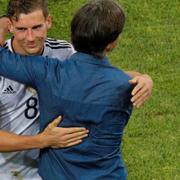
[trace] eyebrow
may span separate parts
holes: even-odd
[[[43,24],[40,24],[33,26],[32,29],[35,29],[43,26]],[[24,26],[20,27],[22,26],[18,27],[14,27],[19,30],[22,29],[29,29],[26,27],[22,27]]]
[[[40,24],[33,26],[32,29],[35,29],[43,26],[43,24]]]

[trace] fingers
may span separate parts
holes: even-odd
[[[65,147],[68,147],[76,145],[81,143],[82,141],[83,140],[78,140],[67,144]]]
[[[64,130],[64,134],[69,134],[80,133],[83,132],[81,133],[85,132],[89,132],[88,131],[86,128],[82,127],[69,127],[67,128],[63,128]]]
[[[60,122],[61,122],[62,118],[63,117],[59,116],[50,123],[49,124],[45,129],[40,135],[42,136],[40,136],[43,143],[44,144],[43,147],[50,147],[59,148],[68,147],[77,144],[81,143],[83,138],[87,137],[89,132],[86,128],[82,127],[71,127],[69,128],[57,127]]]
[[[133,102],[133,106],[138,107],[139,107],[144,104],[145,101],[149,98],[150,94],[149,90],[146,86],[145,84],[141,83],[140,83],[136,85],[132,92],[133,97],[131,99],[132,104]]]
[[[59,116],[51,122],[48,126],[50,128],[58,127],[56,126],[61,122],[62,118],[62,116]]]
[[[63,138],[64,141],[66,141],[66,143],[71,143],[71,142],[79,140],[84,138],[88,136],[88,132],[90,131],[86,130],[83,130],[85,131],[76,132],[64,135]]]
[[[57,138],[57,141],[50,147],[57,148],[62,148],[72,146],[78,144],[82,142],[83,138],[85,138],[89,135],[88,134],[89,131],[84,128],[61,128],[61,132],[63,129],[64,133],[60,136],[62,137]],[[68,130],[71,129],[70,131]],[[67,132],[68,131],[70,132]]]
[[[82,142],[84,137],[85,139],[88,135],[87,132],[88,134],[88,130],[86,130],[81,132],[76,132],[64,135],[64,136],[59,139],[61,139],[59,143],[54,143],[56,144],[50,147],[54,148],[63,148],[73,146],[78,144]],[[65,128],[65,130],[67,129],[69,128]]]
[[[137,84],[137,80],[136,77],[130,80],[129,81],[130,84]]]
[[[61,146],[61,148],[64,148],[76,145],[82,143],[82,140],[78,140],[70,143],[64,144],[66,145]],[[60,147],[54,146],[50,147],[53,148],[58,148]]]
[[[144,104],[144,103],[147,99],[149,95],[149,93],[147,89],[140,86],[136,88],[134,92],[132,92],[133,96],[131,99],[131,101],[133,104],[133,106],[138,107],[139,107]]]
[[[82,143],[84,137],[85,139],[88,135],[87,134],[83,134],[83,135],[80,136],[80,135],[76,137],[72,138],[68,137],[65,137],[69,139],[67,140],[68,139],[64,140],[64,142],[61,142],[60,147],[63,148],[72,146],[77,144]],[[58,146],[51,146],[54,148],[58,148]]]
[[[152,81],[151,77],[145,74],[146,75],[137,76],[128,82],[131,84],[136,84],[134,88],[131,93],[133,97],[131,98],[131,102],[132,102],[134,107],[139,107],[145,103],[149,98],[151,94],[153,85],[153,81]]]
[[[64,146],[65,147],[70,146],[68,145],[76,142],[80,142],[78,143],[82,142],[82,140],[88,136],[87,133],[86,135],[76,136],[78,137],[70,138],[70,139],[65,141]]]
[[[131,99],[132,102],[134,107],[138,108],[144,104],[147,100],[149,96],[148,97],[148,93],[144,93],[144,94],[138,97],[136,97],[133,99]]]
[[[132,97],[131,101],[134,102],[135,101],[142,96],[148,92],[148,89],[141,84],[137,84],[134,88],[131,94],[132,94],[133,97]]]
[[[144,84],[140,83],[138,83],[134,88],[131,94],[134,96],[135,95],[142,89]]]

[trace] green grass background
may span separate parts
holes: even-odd
[[[125,70],[134,70],[150,74],[154,81],[154,87],[151,99],[141,109],[135,109],[128,125],[125,130],[122,147],[124,160],[128,169],[128,180],[180,180],[180,0],[119,0],[118,2],[122,5],[126,14],[126,25],[118,46],[109,56],[113,64]],[[49,0],[49,8],[50,12],[53,17],[53,26],[48,35],[55,38],[70,40],[69,26],[73,15],[77,8],[88,1],[85,0]],[[0,0],[0,11],[2,15],[8,2],[5,0]]]

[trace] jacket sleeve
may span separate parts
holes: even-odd
[[[36,87],[36,84],[40,81],[41,83],[43,79],[47,76],[48,70],[50,68],[52,69],[53,64],[55,65],[57,62],[57,60],[50,61],[52,60],[41,56],[22,56],[18,54],[11,53],[10,51],[3,48],[0,48],[0,75],[19,82],[29,85],[33,87]]]

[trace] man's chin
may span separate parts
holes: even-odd
[[[41,53],[42,52],[38,49],[28,49],[27,51],[26,49],[26,54],[31,56],[34,55],[40,55]]]

